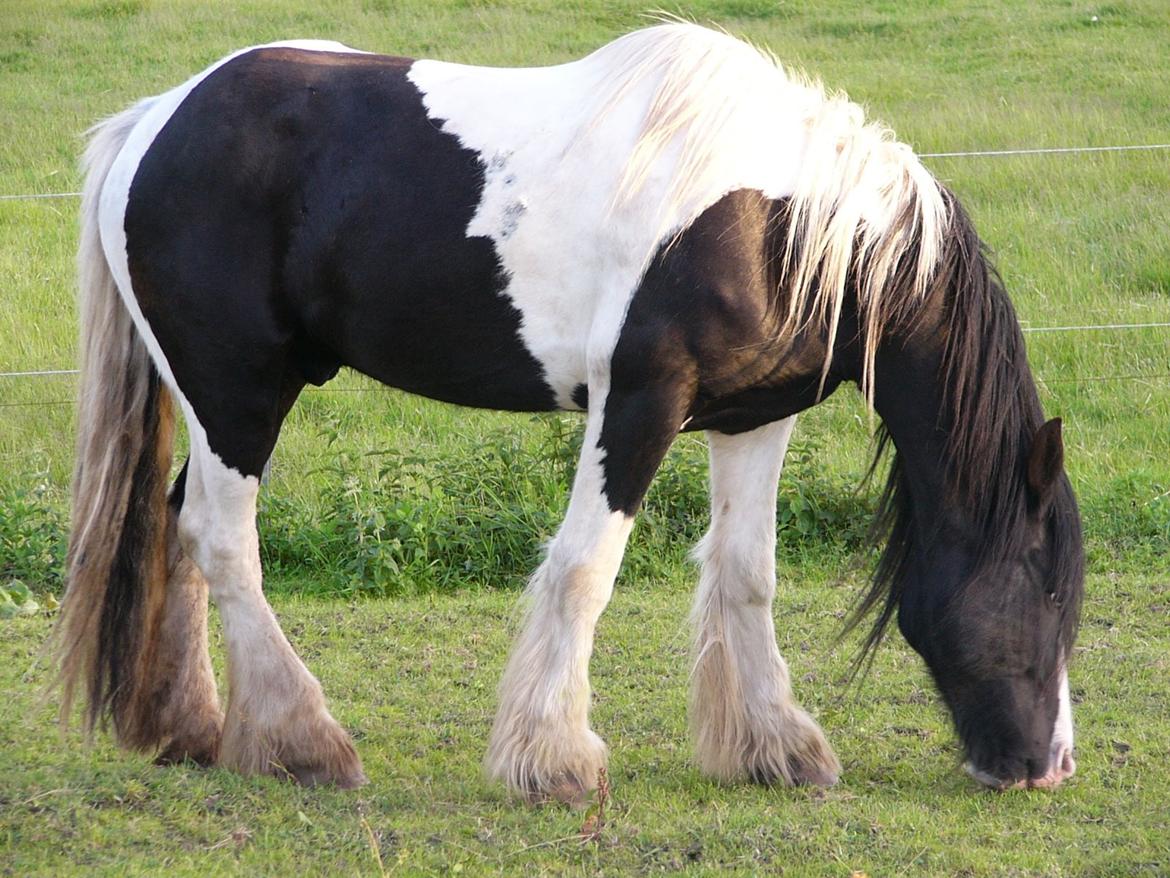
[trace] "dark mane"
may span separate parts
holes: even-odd
[[[953,194],[943,189],[950,215],[944,246],[925,309],[941,308],[946,335],[942,366],[946,391],[938,423],[947,435],[945,452],[948,463],[944,502],[968,509],[979,535],[980,552],[970,582],[991,564],[1023,552],[1028,511],[1026,464],[1030,447],[1043,418],[1019,323],[1005,289],[969,219]],[[878,613],[854,665],[854,673],[868,665],[897,610],[907,579],[907,567],[919,534],[912,507],[908,477],[885,425],[879,429],[871,474],[888,451],[894,454],[870,534],[887,540],[870,587],[859,600],[844,629],[847,633],[872,611]],[[1083,572],[1080,525],[1071,486],[1062,474],[1047,522],[1053,560],[1048,588],[1061,608],[1060,642],[1066,651],[1073,641],[1078,620]]]

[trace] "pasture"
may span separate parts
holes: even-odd
[[[1170,707],[1170,328],[1068,329],[1170,322],[1170,151],[1068,155],[931,158],[927,165],[958,193],[993,251],[1024,326],[1046,413],[1064,418],[1067,466],[1085,517],[1089,578],[1072,680],[1079,773],[1056,792],[988,794],[959,772],[956,740],[921,662],[895,634],[881,650],[867,679],[851,688],[844,681],[858,638],[834,641],[877,553],[864,536],[875,488],[856,489],[869,462],[871,423],[858,395],[847,389],[800,419],[781,490],[776,627],[798,697],[821,722],[843,762],[842,783],[829,790],[719,786],[703,779],[690,761],[686,732],[687,610],[696,573],[685,555],[707,525],[703,439],[683,436],[653,486],[596,641],[593,723],[613,749],[605,813],[519,806],[484,781],[480,767],[520,587],[562,514],[581,430],[577,418],[466,412],[382,389],[351,373],[303,396],[286,425],[260,505],[268,594],[290,638],[324,685],[336,718],[355,735],[371,784],[350,794],[185,767],[157,769],[146,758],[56,735],[52,708],[36,701],[45,672],[34,659],[52,621],[46,610],[0,619],[0,870],[10,874],[383,873],[770,871],[786,874],[1163,874],[1170,870]],[[1160,1],[887,3],[700,0],[677,11],[725,26],[845,90],[922,153],[1004,148],[1166,143],[1170,120],[1166,14]],[[3,0],[0,28],[0,195],[76,191],[80,131],[138,97],[165,89],[236,47],[287,37],[325,37],[380,51],[489,64],[542,64],[575,58],[642,22],[640,6],[620,0],[574,4],[358,0],[297,4],[284,0],[233,3],[231,11],[159,0]],[[72,440],[72,375],[0,377],[0,593],[50,606],[59,588]],[[76,200],[0,200],[0,373],[68,369],[74,365],[73,261]]]

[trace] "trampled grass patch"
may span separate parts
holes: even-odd
[[[581,843],[582,814],[510,804],[479,772],[516,593],[563,513],[579,429],[575,419],[469,412],[383,390],[351,373],[301,397],[286,425],[261,502],[269,591],[292,639],[324,683],[340,721],[356,733],[372,785],[351,795],[192,769],[153,769],[144,758],[57,741],[49,711],[33,703],[40,672],[25,676],[48,626],[45,614],[0,621],[0,679],[9,697],[0,709],[0,872],[19,874],[543,873],[780,872],[787,874],[1163,874],[1170,871],[1167,678],[1170,637],[1170,329],[1030,331],[1029,352],[1047,413],[1064,417],[1068,467],[1084,512],[1090,562],[1084,623],[1073,674],[1080,772],[1054,795],[981,794],[957,771],[954,739],[917,657],[892,640],[858,692],[841,685],[850,650],[831,643],[874,555],[863,531],[873,493],[853,491],[867,464],[871,431],[857,395],[845,389],[800,420],[781,493],[780,595],[774,616],[799,694],[824,724],[846,767],[842,785],[828,792],[712,786],[691,767],[685,737],[687,550],[705,527],[705,451],[701,437],[683,437],[653,487],[597,641],[595,725],[613,748],[610,820],[596,842]],[[930,2],[699,0],[669,8],[747,36],[853,95],[921,152],[1166,142],[1170,121],[1165,9],[1161,0],[1092,3]],[[547,64],[576,57],[644,21],[638,2],[359,0],[243,0],[226,7],[169,0],[6,0],[0,21],[0,195],[69,192],[80,187],[75,164],[87,126],[141,96],[168,88],[236,47],[287,37],[328,37],[375,50],[493,64]],[[1170,322],[1170,163],[1165,152],[928,159],[931,169],[959,194],[996,257],[1025,328]],[[0,578],[24,582],[37,600],[59,588],[71,453],[73,377],[0,378]],[[75,200],[0,200],[0,373],[73,367]]]

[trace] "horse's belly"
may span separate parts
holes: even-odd
[[[450,298],[404,297],[352,313],[336,348],[339,361],[390,386],[446,402],[475,407],[515,411],[546,411],[564,407],[559,401],[569,396],[550,385],[545,365],[524,345],[516,330],[518,311],[496,290],[482,288],[465,289]]]

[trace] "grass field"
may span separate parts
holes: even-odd
[[[43,674],[32,660],[52,621],[46,612],[0,623],[0,874],[353,874],[510,871],[622,874],[682,870],[794,874],[1170,874],[1170,706],[1170,329],[1030,332],[1029,351],[1047,413],[1064,417],[1067,464],[1084,512],[1089,561],[1085,617],[1073,674],[1080,772],[1053,795],[982,794],[958,772],[954,738],[917,657],[892,639],[860,690],[842,684],[854,644],[833,641],[874,555],[863,534],[872,494],[853,492],[869,458],[869,423],[856,393],[843,391],[801,419],[783,488],[777,628],[800,695],[821,721],[846,766],[841,785],[827,792],[721,787],[705,782],[689,762],[685,731],[686,609],[694,573],[684,553],[705,526],[703,440],[681,439],[653,489],[597,641],[594,725],[612,747],[613,800],[599,841],[580,841],[581,813],[512,805],[479,773],[516,592],[562,513],[579,430],[576,419],[469,412],[382,390],[349,373],[301,399],[288,421],[261,504],[269,592],[292,640],[322,680],[339,720],[356,733],[372,784],[354,795],[188,769],[156,770],[145,759],[56,737],[49,708],[34,703]],[[848,92],[923,153],[1020,147],[1165,143],[1170,126],[1170,17],[1162,0],[912,2],[703,0],[670,8],[743,34]],[[233,48],[283,37],[325,37],[380,51],[500,64],[538,64],[570,59],[639,24],[643,6],[623,0],[481,2],[409,0],[251,0],[226,7],[159,0],[0,0],[0,195],[75,191],[82,130],[138,97],[168,88]],[[928,159],[929,166],[959,194],[993,251],[1026,328],[1170,322],[1170,152]],[[72,376],[0,378],[0,588],[19,578],[42,605],[58,590],[72,442]],[[76,200],[0,200],[0,372],[72,368],[75,330],[72,282]]]

